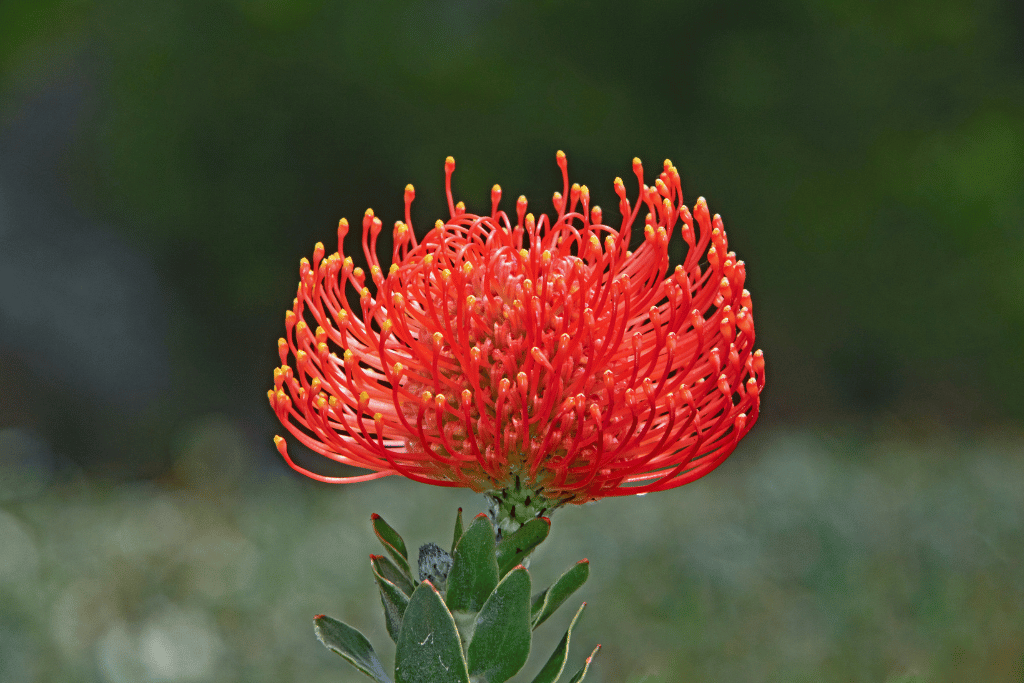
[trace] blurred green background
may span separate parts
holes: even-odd
[[[395,481],[332,489],[290,474],[270,444],[277,427],[264,399],[300,259],[321,239],[331,248],[337,219],[373,207],[386,223],[401,218],[403,187],[415,183],[414,221],[423,227],[443,214],[443,158],[457,158],[456,191],[471,210],[486,211],[493,182],[543,208],[559,183],[554,151],[567,151],[571,176],[613,208],[612,178],[629,174],[633,155],[653,169],[667,156],[680,168],[689,203],[702,194],[724,218],[733,248],[747,263],[759,339],[769,363],[761,424],[719,472],[682,490],[559,512],[550,549],[534,565],[549,579],[583,555],[594,569],[576,662],[591,641],[605,644],[592,675],[596,681],[971,681],[1024,681],[1024,353],[1024,6],[1011,0],[700,2],[181,0],[173,3],[79,0],[0,0],[0,681],[331,681],[359,679],[312,638],[311,615],[325,611],[362,627],[387,652],[365,555],[376,550],[367,517],[378,510],[417,544],[447,536],[454,507],[482,508],[473,496]],[[565,623],[544,626],[553,648]]]

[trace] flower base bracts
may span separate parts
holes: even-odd
[[[391,558],[371,555],[371,562],[384,607],[387,629],[397,646],[394,683],[502,683],[517,673],[529,658],[533,630],[547,619],[589,576],[589,565],[585,559],[572,567],[549,588],[531,597],[531,576],[519,561],[547,536],[548,520],[534,520],[496,543],[495,530],[486,515],[479,515],[463,531],[461,509],[457,517],[455,539],[450,555],[439,548],[426,553],[450,558],[451,563],[446,578],[447,586],[440,588],[429,579],[417,581],[411,576],[404,540],[376,514],[372,518],[374,529]],[[322,614],[314,619],[318,639],[378,683],[393,683],[370,644],[357,630]],[[571,634],[586,604],[577,609],[567,631],[532,683],[557,683],[565,668]],[[582,682],[599,645],[570,682]]]
[[[571,501],[571,497],[565,497],[559,500],[554,500],[547,497],[544,487],[523,486],[519,476],[515,476],[512,485],[486,494],[489,505],[488,514],[497,531],[497,539],[500,541],[504,535],[518,531],[532,520],[541,519],[563,505]]]

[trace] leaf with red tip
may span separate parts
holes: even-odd
[[[377,513],[372,513],[371,519],[375,533],[382,541],[393,546],[407,559],[407,550],[404,541],[398,533]]]
[[[601,647],[599,643],[586,660],[583,667],[570,679],[570,683],[580,683],[584,678],[588,670],[591,663]]]
[[[586,603],[583,603],[573,618],[564,636],[547,662],[531,683],[555,683],[561,675],[564,669],[567,660],[571,635],[573,629],[584,610]]]
[[[318,615],[314,620],[316,634],[319,640],[328,648],[340,655],[360,671],[379,683],[392,683],[391,679],[384,670],[382,664],[367,639],[357,630],[339,621],[324,615]]]
[[[398,566],[407,577],[412,580],[412,576],[406,547],[404,541],[398,533],[389,525],[384,520],[380,515],[374,513],[371,517],[372,525],[375,533],[382,545]]]
[[[370,555],[371,567],[375,574],[380,574],[381,577],[394,584],[407,596],[411,596],[415,588],[415,583],[410,580],[393,562],[383,555]]]
[[[504,537],[497,545],[496,554],[499,571],[499,576],[503,576],[520,563],[549,535],[551,521],[545,517],[532,519],[514,533]]]
[[[584,558],[567,571],[549,588],[535,595],[532,599],[531,611],[533,628],[535,629],[556,611],[561,604],[585,583],[589,575],[589,561]]]

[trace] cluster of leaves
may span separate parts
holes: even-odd
[[[516,532],[497,541],[495,529],[486,515],[480,513],[466,529],[459,508],[450,555],[431,543],[420,549],[418,581],[412,574],[405,542],[379,515],[372,515],[373,528],[388,555],[371,555],[371,566],[380,591],[388,633],[397,645],[394,683],[499,683],[509,680],[525,665],[531,650],[532,633],[589,577],[589,562],[583,559],[563,574],[552,586],[531,596],[531,578],[522,561],[547,537],[551,522],[546,518],[533,519]],[[374,649],[358,630],[322,614],[314,619],[317,636],[328,647],[378,683],[392,683]],[[574,615],[568,629],[532,683],[556,683],[565,669],[572,631],[586,606],[584,602]],[[599,644],[569,682],[581,682],[599,648]]]

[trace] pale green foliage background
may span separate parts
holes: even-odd
[[[591,579],[571,602],[536,632],[534,656],[525,672],[535,672],[559,640],[579,599],[589,604],[574,637],[570,665],[577,667],[595,642],[605,645],[591,673],[594,681],[890,681],[913,675],[924,681],[1018,681],[1021,669],[1024,535],[1021,530],[1024,467],[1015,441],[909,443],[897,440],[868,444],[802,431],[761,430],[739,456],[699,483],[670,492],[601,502],[556,512],[550,538],[531,562],[536,586],[546,585],[583,556],[591,560]],[[473,515],[482,508],[482,497],[390,479],[340,490],[282,474],[256,477],[239,466],[252,446],[228,420],[198,423],[181,442],[172,480],[114,485],[77,477],[53,479],[4,458],[1,467],[0,680],[25,681],[359,681],[362,677],[312,638],[312,614],[331,613],[364,631],[387,663],[393,657],[367,557],[380,549],[368,523],[371,511],[382,511],[413,548],[430,541],[448,545],[456,506]],[[0,431],[6,454],[33,446]],[[224,466],[209,474],[199,464],[219,458]]]

